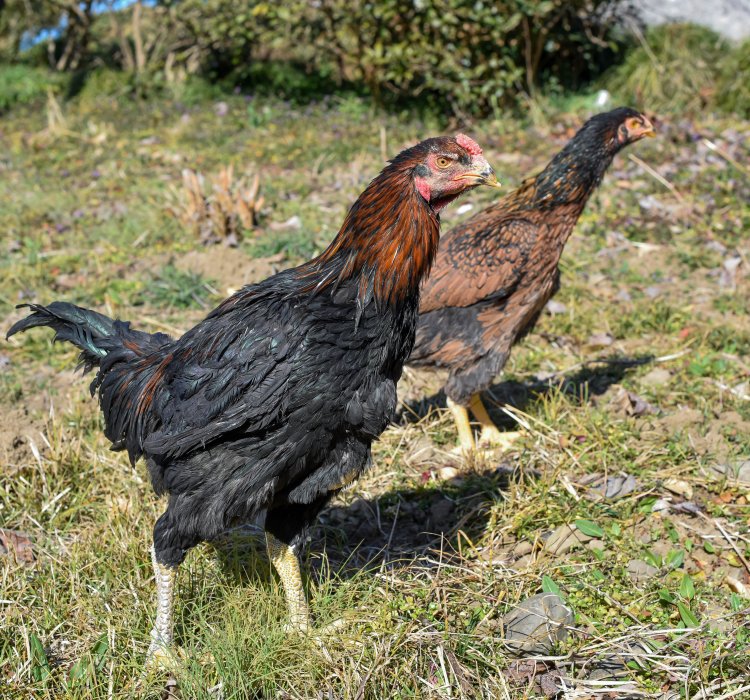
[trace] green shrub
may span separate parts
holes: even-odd
[[[311,62],[317,67],[335,68],[341,82],[364,84],[377,99],[420,97],[446,112],[482,114],[492,110],[517,104],[519,93],[533,94],[540,83],[553,81],[564,87],[576,87],[598,74],[618,46],[614,30],[617,3],[610,0],[501,0],[492,3],[473,0],[417,0],[407,3],[397,0],[381,0],[377,3],[364,0],[321,0],[313,5],[305,0],[297,0],[277,8],[277,22],[268,23],[274,32],[280,28],[292,38],[284,50],[299,51],[298,60]]]
[[[694,112],[714,103],[720,62],[730,52],[728,43],[711,30],[691,24],[673,24],[652,28],[646,33],[643,43],[628,54],[624,62],[605,79],[604,85],[626,103],[633,104],[650,111]]]
[[[13,107],[23,105],[28,105],[34,103],[43,102],[46,97],[48,90],[58,91],[62,77],[42,68],[33,67],[21,64],[14,65],[0,65],[0,113],[7,111]]]
[[[750,118],[750,38],[734,49],[721,61],[719,78],[716,91],[716,102],[723,110],[735,113],[746,118]]]

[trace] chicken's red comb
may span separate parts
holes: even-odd
[[[482,149],[474,140],[464,134],[457,134],[456,138],[456,142],[472,156],[482,155]]]

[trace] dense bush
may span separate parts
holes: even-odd
[[[716,93],[721,63],[726,60],[731,51],[728,43],[711,30],[691,24],[674,24],[652,28],[646,33],[641,45],[630,52],[623,63],[617,67],[605,82],[607,87],[625,101],[651,111],[671,111],[694,112],[715,103]]]
[[[367,91],[380,102],[417,98],[444,111],[480,113],[517,104],[519,94],[532,95],[541,84],[574,88],[598,75],[620,46],[613,29],[620,0],[493,0],[290,0],[280,3],[257,0],[175,0],[145,5],[141,3],[93,17],[84,39],[76,34],[75,65],[79,75],[89,75],[98,82],[101,76],[90,72],[90,66],[110,66],[139,77],[131,85],[180,83],[193,74],[203,74],[215,82],[252,89],[268,87],[289,97],[308,97],[311,88],[329,90],[337,85]],[[68,66],[64,34],[58,45],[35,54],[59,66]],[[88,58],[79,56],[85,47]]]
[[[619,46],[613,28],[616,16],[612,9],[623,5],[612,0],[417,0],[407,3],[397,0],[317,0],[296,0],[277,5],[249,0],[241,0],[246,10],[239,15],[254,17],[251,57],[286,59],[335,78],[340,84],[364,85],[378,101],[419,96],[448,111],[478,113],[515,104],[519,93],[532,94],[540,84],[552,82],[567,87],[575,87],[597,75]]]
[[[746,40],[722,60],[716,94],[716,100],[719,107],[726,111],[735,113],[746,118],[750,118],[750,40]]]
[[[47,95],[47,91],[58,87],[61,82],[59,78],[46,69],[19,64],[15,65],[0,65],[0,113],[4,112],[17,105],[25,105],[43,101]]]

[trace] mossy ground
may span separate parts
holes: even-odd
[[[153,496],[142,464],[132,469],[122,454],[109,452],[86,380],[74,375],[75,352],[52,344],[49,333],[33,332],[0,347],[1,526],[32,540],[34,560],[0,555],[0,696],[11,698],[181,697],[186,698],[504,698],[561,697],[749,698],[750,485],[720,476],[715,465],[736,465],[750,456],[750,243],[750,123],[706,118],[693,122],[665,117],[656,138],[620,154],[580,221],[563,258],[563,288],[532,334],[518,347],[493,392],[495,417],[509,428],[515,422],[499,408],[506,403],[525,431],[515,450],[468,466],[449,455],[456,437],[434,375],[406,371],[403,418],[376,444],[373,470],[323,514],[306,558],[312,609],[319,625],[343,616],[349,623],[323,646],[284,634],[283,596],[258,543],[251,537],[193,550],[179,574],[177,639],[185,654],[175,667],[176,686],[140,676],[153,612],[153,588],[148,551],[151,527],[163,507]],[[229,289],[311,256],[331,239],[351,202],[381,167],[383,154],[445,129],[434,123],[376,112],[355,98],[297,108],[279,102],[234,98],[221,105],[101,101],[63,108],[63,116],[15,112],[0,121],[0,328],[20,317],[16,303],[64,298],[132,321],[146,330],[185,330]],[[259,231],[247,233],[238,249],[204,248],[169,215],[186,166],[211,174],[231,162],[239,173],[260,173],[266,204]],[[578,113],[532,128],[508,119],[463,127],[481,143],[507,189],[543,166],[585,116]],[[516,662],[504,647],[498,619],[516,603],[542,589],[559,591],[576,613],[574,628],[554,657]],[[544,545],[550,531],[575,522],[591,540],[556,554]],[[595,487],[622,473],[634,477],[636,487],[618,498],[604,498]],[[494,194],[478,191],[460,201],[482,207]],[[465,216],[456,205],[443,216],[447,228]],[[652,566],[634,580],[633,559]]]

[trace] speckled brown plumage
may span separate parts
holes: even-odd
[[[559,287],[559,261],[564,247],[589,197],[600,181],[616,153],[625,145],[654,132],[646,118],[631,109],[621,108],[591,118],[540,174],[523,182],[520,187],[443,236],[432,272],[423,289],[415,347],[409,360],[409,365],[448,369],[450,373],[445,388],[446,396],[457,404],[468,406],[473,396],[488,387],[507,362],[512,345],[532,329],[545,305]]]

